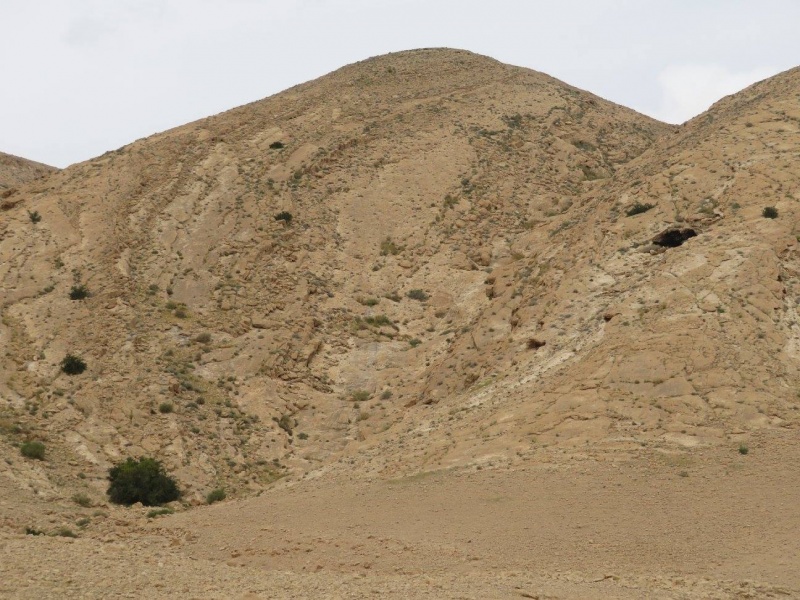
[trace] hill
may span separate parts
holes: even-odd
[[[6,200],[12,196],[16,189],[19,186],[57,171],[58,170],[52,167],[0,152],[0,198]]]
[[[521,486],[531,466],[570,470],[575,461],[593,461],[610,481],[622,476],[601,466],[634,459],[648,478],[700,455],[709,475],[738,448],[760,443],[781,447],[798,426],[797,212],[800,69],[751,86],[680,127],[665,125],[545,75],[458,50],[419,50],[369,59],[270,98],[142,140],[19,188],[0,223],[0,428],[6,503],[26,509],[5,516],[8,531],[18,531],[53,510],[67,515],[74,493],[102,502],[109,465],[125,456],[156,455],[175,473],[191,505],[219,486],[235,497],[271,490],[277,503],[295,481],[410,480],[423,474],[507,470]],[[46,462],[20,460],[17,445],[28,438],[45,442]],[[86,372],[68,376],[60,367],[68,353],[85,360]],[[443,475],[451,502],[461,496],[460,482]],[[693,496],[698,503],[717,494],[712,485]],[[390,498],[376,495],[376,506],[391,506]],[[200,552],[204,560],[226,560]]]
[[[511,334],[511,308],[503,291],[490,298],[489,272],[510,261],[536,279],[541,250],[529,248],[517,259],[519,240],[533,239],[574,203],[574,198],[650,146],[668,127],[539,74],[464,52],[422,51],[371,59],[266,100],[144,140],[52,176],[48,191],[21,192],[23,200],[9,215],[0,247],[6,310],[2,388],[9,410],[35,413],[32,423],[101,481],[110,460],[131,453],[159,453],[191,483],[259,486],[288,467],[307,468],[448,394],[457,395],[502,369],[507,356],[475,349],[491,344],[508,345],[527,335],[525,326]],[[90,366],[86,374],[72,378],[60,372],[59,363],[68,352],[82,356]],[[88,299],[70,300],[72,286],[86,286]],[[27,209],[40,212],[42,223],[27,224]],[[547,232],[548,257],[556,254]],[[522,303],[524,284],[514,298]]]

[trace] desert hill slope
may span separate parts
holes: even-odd
[[[10,197],[10,191],[15,189],[19,186],[39,178],[58,170],[53,167],[0,152],[0,194],[4,194],[4,197]]]
[[[799,589],[794,515],[775,521],[770,511],[793,501],[800,323],[797,316],[800,70],[794,69],[741,91],[679,128],[660,123],[546,76],[462,51],[438,49],[402,52],[363,61],[270,98],[157,135],[22,186],[0,216],[0,496],[0,523],[17,560],[2,591],[52,592],[65,587],[43,570],[26,582],[26,566],[39,549],[59,555],[60,539],[20,536],[26,526],[46,530],[79,518],[84,528],[70,561],[108,566],[88,573],[98,597],[122,594],[126,586],[158,587],[154,596],[206,592],[209,597],[259,597],[255,585],[289,596],[384,593],[412,597],[420,573],[437,570],[424,596],[518,596],[532,585],[543,597],[706,598],[791,594]],[[141,511],[83,506],[104,504],[107,468],[122,456],[155,455],[178,477],[189,507],[219,486],[235,497],[268,492],[257,498],[149,522]],[[112,569],[138,560],[186,574],[161,584]],[[46,461],[23,460],[18,445],[31,438],[46,443]],[[88,369],[70,377],[59,368],[67,353],[82,357]],[[373,569],[376,577],[355,583],[346,574]]]
[[[549,223],[570,209],[576,198],[641,153],[671,128],[542,75],[464,52],[435,50],[403,53],[365,61],[263,101],[147,139],[51,176],[48,190],[22,189],[19,204],[5,215],[0,248],[4,311],[1,390],[11,421],[24,417],[27,435],[45,437],[64,461],[79,465],[100,492],[108,462],[128,454],[153,453],[163,457],[189,486],[259,487],[292,467],[311,468],[347,445],[391,426],[403,414],[464,390],[504,368],[511,351],[494,355],[479,349],[491,343],[511,348],[525,333],[510,334],[508,300],[487,296],[489,271],[510,261],[530,266],[532,281],[552,252],[532,249],[520,260],[514,244],[539,236],[550,247]],[[60,374],[59,363],[68,352],[82,356],[90,368],[80,376]],[[91,295],[84,300],[70,300],[70,289],[84,285]],[[27,222],[29,209],[42,214],[41,224]],[[459,365],[448,362],[459,347]],[[290,213],[291,223],[274,217]]]
[[[511,334],[480,349],[506,361],[484,388],[449,400],[423,420],[409,412],[399,435],[386,435],[388,445],[404,444],[402,457],[380,445],[374,456],[402,464],[460,464],[478,460],[503,462],[535,453],[550,445],[584,448],[691,447],[704,444],[739,443],[759,428],[796,428],[798,423],[797,373],[798,179],[797,175],[800,71],[793,69],[724,100],[671,134],[659,138],[645,153],[619,167],[612,179],[588,184],[569,210],[514,242],[512,260],[497,265],[487,280],[498,317],[505,308],[507,320],[484,321],[486,328]],[[448,432],[439,447],[431,443],[430,429]],[[453,369],[458,360],[458,346],[443,367]],[[764,217],[764,209],[775,208],[777,218]],[[526,338],[537,350],[525,352]],[[461,349],[474,343],[471,339],[461,341]],[[660,244],[679,243],[680,247],[666,248]]]

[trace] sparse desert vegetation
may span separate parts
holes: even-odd
[[[435,597],[791,597],[798,595],[796,522],[790,509],[798,486],[795,385],[800,262],[797,258],[799,71],[788,71],[732,96],[680,127],[664,124],[541,74],[461,51],[425,50],[372,58],[275,97],[156,135],[60,171],[39,169],[45,178],[2,184],[22,167],[0,171],[0,288],[4,290],[0,337],[0,509],[0,536],[14,576],[0,583],[0,596],[68,597],[91,579],[109,598],[134,585],[134,593],[200,597],[262,595],[306,597],[342,594],[409,597],[422,587]],[[746,508],[759,490],[758,511]]]
[[[175,479],[167,474],[165,469],[159,460],[147,457],[142,457],[138,459],[130,458],[118,463],[111,468],[108,475],[109,485],[107,493],[111,501],[118,504],[129,505],[139,502],[145,506],[158,506],[178,499],[180,495]]]

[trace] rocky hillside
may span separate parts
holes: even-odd
[[[34,180],[45,176],[58,170],[52,167],[0,152],[0,198],[7,201],[14,193],[17,187]]]
[[[383,474],[460,465],[495,465],[528,459],[540,452],[713,445],[760,428],[796,426],[796,369],[800,335],[792,286],[797,283],[798,119],[799,71],[791,71],[727,99],[680,129],[660,123],[544,75],[457,50],[425,50],[388,55],[358,63],[265,100],[143,140],[49,176],[45,185],[22,186],[0,221],[0,432],[0,454],[14,457],[5,474],[47,499],[82,491],[101,497],[107,467],[122,456],[149,454],[162,458],[194,499],[218,485],[238,493],[256,490],[284,475],[337,464]],[[19,460],[15,445],[26,439],[44,440],[49,454],[45,464]],[[69,376],[60,367],[67,354],[81,358],[87,369]],[[778,218],[761,216],[771,206]]]
[[[525,460],[549,446],[578,449],[689,448],[701,445],[744,442],[758,429],[798,427],[798,233],[798,142],[800,70],[794,69],[721,101],[704,114],[661,137],[643,154],[619,166],[611,178],[585,183],[567,210],[538,224],[530,233],[516,236],[504,258],[495,253],[484,285],[493,302],[466,338],[458,339],[433,375],[434,387],[446,390],[440,407],[425,414],[405,413],[403,423],[379,439],[374,456],[378,464],[453,465],[482,461],[493,464]],[[459,395],[447,375],[476,362],[486,366]],[[431,443],[430,430],[444,432]],[[386,448],[404,448],[401,457]]]

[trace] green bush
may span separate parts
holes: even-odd
[[[221,488],[217,488],[211,492],[206,496],[206,501],[209,505],[223,500],[226,498],[226,494],[225,490]]]
[[[54,533],[55,536],[73,538],[79,537],[69,528],[65,526],[61,526]]]
[[[378,327],[383,326],[392,326],[394,325],[392,321],[386,315],[382,314],[382,315],[366,317],[365,316],[364,320],[367,324]]]
[[[367,401],[371,397],[371,393],[366,390],[356,390],[351,393],[351,397],[354,402],[362,402]]]
[[[166,507],[164,508],[154,509],[148,512],[146,516],[151,519],[160,516],[171,514],[175,512],[173,509]]]
[[[168,402],[162,402],[159,406],[159,412],[163,414],[168,414],[174,412],[174,406],[172,403]]]
[[[393,255],[397,255],[405,249],[405,246],[400,246],[395,243],[390,237],[386,237],[381,243],[380,248],[380,254],[383,256]]]
[[[413,289],[406,294],[408,298],[420,301],[424,301],[428,299],[429,295],[421,289]]]
[[[775,219],[778,217],[778,211],[776,207],[772,206],[769,206],[764,208],[762,212],[762,216],[766,218]]]
[[[650,210],[656,206],[650,203],[643,203],[637,202],[624,212],[629,217],[646,212]]]
[[[274,150],[277,149],[282,149],[286,146],[280,141],[275,141],[270,144],[269,148]]]
[[[292,419],[290,415],[283,415],[279,418],[275,419],[276,422],[280,428],[284,430],[290,437],[293,433],[293,425]]]
[[[72,500],[77,504],[82,507],[87,508],[92,506],[92,502],[88,495],[81,493],[73,495]]]
[[[291,223],[292,219],[292,214],[286,211],[281,211],[283,212],[278,213],[274,218],[279,221],[284,221],[287,225]]]
[[[109,470],[108,478],[110,482],[107,492],[111,501],[118,504],[129,505],[139,502],[146,506],[156,506],[179,499],[180,493],[175,480],[167,475],[162,464],[156,459],[145,457],[137,459],[129,458],[117,464]]]
[[[27,441],[22,444],[20,448],[21,453],[24,457],[39,460],[44,460],[45,454],[45,446],[42,442],[36,441]]]
[[[90,294],[87,286],[81,284],[79,285],[73,285],[69,293],[70,300],[81,300],[87,298]]]
[[[71,354],[67,354],[60,364],[61,371],[68,375],[78,375],[82,373],[86,370],[87,366],[86,362],[78,356]]]
[[[747,455],[749,453],[749,449],[747,445],[743,444],[741,444],[738,449],[739,453],[743,455]]]
[[[36,224],[40,222],[42,218],[39,212],[34,210],[35,211],[28,211],[28,215],[30,220],[33,224]]]

